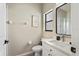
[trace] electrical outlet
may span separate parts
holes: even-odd
[[[71,52],[76,53],[76,48],[75,47],[71,47]]]

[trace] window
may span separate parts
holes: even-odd
[[[53,27],[52,29],[53,25],[52,27],[53,23],[52,25],[53,21],[52,23],[53,19],[53,12],[51,11],[45,14],[45,31],[51,31],[52,33],[53,29],[52,31]]]

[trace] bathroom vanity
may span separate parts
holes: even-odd
[[[68,56],[75,55],[75,54],[71,52],[71,45],[66,43],[55,40],[51,39],[42,39],[42,48],[43,46],[42,51],[42,55],[45,56]]]

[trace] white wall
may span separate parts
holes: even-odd
[[[56,3],[56,7],[58,7],[62,5],[63,4],[65,3]]]
[[[8,53],[9,51],[8,55],[16,55],[30,51],[32,46],[36,44],[40,41],[42,34],[40,33],[42,33],[41,18],[41,4],[32,4],[34,3],[28,4],[26,4],[22,3],[24,4],[18,3],[20,4],[7,4],[8,8],[8,19],[12,21],[13,23],[14,24],[9,24],[8,27],[8,38],[10,42],[8,48]],[[32,23],[32,17],[31,19],[32,15],[38,15],[39,17],[39,26],[37,27],[32,27],[31,21]],[[27,44],[29,41],[33,41],[33,44],[31,45],[27,45]],[[25,22],[27,22],[27,25],[22,24]]]
[[[79,3],[74,3],[72,4],[71,5],[71,23],[72,27],[71,28],[72,40],[71,39],[73,46],[77,49],[77,53],[75,54],[79,55]]]

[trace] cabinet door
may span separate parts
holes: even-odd
[[[63,52],[57,49],[54,49],[53,47],[54,52],[51,53],[53,57],[54,56],[66,56],[68,55]]]
[[[48,53],[49,51],[48,56],[66,56],[68,54],[66,54],[58,49],[57,49],[52,46],[48,45],[47,47],[48,49]]]
[[[42,44],[43,48],[42,53],[43,56],[66,56],[68,55],[63,52],[51,46],[44,42]]]
[[[48,46],[45,42],[42,42],[42,48],[43,46],[42,51],[42,55],[44,56],[48,56],[50,53]]]

